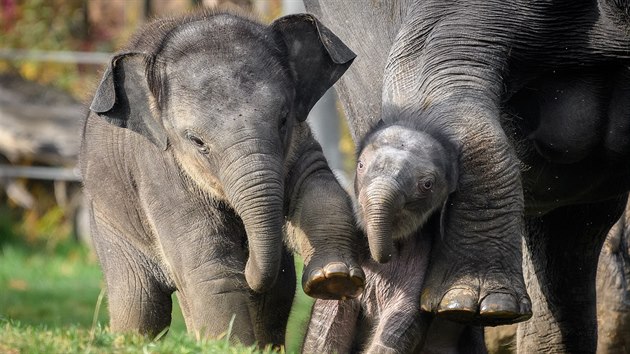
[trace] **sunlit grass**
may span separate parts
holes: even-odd
[[[183,332],[171,333],[158,340],[151,340],[138,335],[131,335],[113,334],[99,326],[92,330],[79,326],[50,327],[43,325],[32,326],[10,321],[0,320],[0,353],[130,353],[275,353],[270,348],[263,350],[252,347],[230,344],[227,339],[197,341]]]
[[[216,353],[258,353],[254,348],[239,346],[227,346],[226,340],[198,342],[188,335],[177,300],[174,295],[173,321],[167,334],[161,340],[153,341],[137,336],[113,334],[108,331],[107,301],[106,296],[99,306],[99,299],[103,286],[102,274],[95,257],[87,248],[77,245],[70,237],[53,248],[27,244],[11,233],[11,229],[0,220],[0,353]],[[299,287],[287,331],[286,353],[298,353],[312,302]],[[301,274],[301,265],[298,261],[298,269]]]

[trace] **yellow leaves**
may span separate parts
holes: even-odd
[[[9,279],[8,286],[11,289],[19,291],[26,291],[28,288],[28,284],[25,280],[19,279]]]
[[[3,344],[0,344],[0,353],[13,354],[20,354],[20,350],[18,349],[9,347]]]
[[[39,70],[38,69],[38,65],[32,62],[25,62],[20,68],[20,74],[25,78],[29,80],[34,80],[37,78]]]

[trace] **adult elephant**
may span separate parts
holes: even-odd
[[[338,86],[355,141],[360,145],[373,130],[383,129],[402,120],[413,120],[419,129],[438,136],[457,153],[458,179],[456,190],[450,194],[442,213],[442,236],[434,247],[429,273],[423,287],[422,308],[455,320],[493,325],[524,320],[529,316],[528,299],[521,274],[520,237],[526,235],[525,271],[529,293],[534,300],[534,318],[521,328],[522,350],[594,351],[596,346],[595,301],[595,276],[598,254],[607,231],[620,215],[628,188],[627,147],[624,98],[627,91],[621,76],[630,57],[630,38],[627,33],[629,3],[622,1],[491,1],[471,0],[455,2],[434,0],[360,3],[325,0],[306,0],[307,10],[313,12],[359,55]],[[571,113],[554,118],[554,112],[568,107],[570,100],[560,97],[557,104],[541,105],[541,89],[558,81],[561,89],[572,87],[567,78],[587,70],[586,98],[600,102],[601,109],[589,112],[590,118],[577,118]],[[543,134],[545,122],[570,128],[593,120],[595,129],[583,129],[576,134],[593,140],[586,148],[570,138]],[[573,151],[567,154],[547,148],[546,143],[563,142]],[[391,242],[384,235],[367,235],[377,239],[370,243],[387,250]],[[377,260],[387,261],[381,249],[371,250]],[[556,72],[568,76],[555,77]]]

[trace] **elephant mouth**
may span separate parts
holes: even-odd
[[[403,209],[392,215],[392,230],[391,228],[392,239],[395,241],[402,241],[407,239],[413,236],[416,232],[422,225],[424,221],[422,217],[416,212],[404,209]]]

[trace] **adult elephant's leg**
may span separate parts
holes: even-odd
[[[596,304],[595,280],[598,260],[601,248],[608,231],[621,214],[626,200],[625,196],[621,198],[597,203],[563,207],[555,210],[541,217],[528,219],[528,234],[525,240],[524,271],[529,293],[532,299],[534,316],[530,320],[519,325],[517,336],[517,350],[522,353],[543,352],[595,352],[597,343]]]
[[[104,274],[107,290],[111,330],[117,332],[134,331],[151,336],[155,336],[170,325],[172,305],[171,295],[173,290],[157,280],[162,277],[160,267],[149,259],[124,237],[124,233],[101,220],[95,221],[93,218],[91,231],[94,241],[94,246],[99,258]]]
[[[255,295],[253,304],[254,308],[252,312],[255,334],[258,342],[271,344],[278,349],[285,344],[285,335],[288,319],[291,309],[296,287],[296,277],[295,266],[293,262],[293,256],[285,248],[281,264],[280,273],[274,286],[268,291],[264,293]]]
[[[609,232],[600,255],[597,274],[597,307],[598,329],[598,353],[626,353],[630,352],[630,237],[630,205],[627,205],[624,214]]]
[[[471,11],[466,7],[453,7],[449,2],[427,1],[413,1],[390,50],[383,80],[383,118],[384,123],[413,119],[422,130],[436,136],[452,155],[457,167],[457,187],[450,195],[442,210],[442,237],[435,243],[421,301],[423,310],[434,312],[437,316],[469,324],[494,325],[513,323],[526,320],[531,316],[531,307],[522,276],[520,240],[524,231],[524,197],[518,160],[510,146],[509,139],[499,124],[502,96],[511,58],[511,44],[500,40],[487,44],[488,34],[496,29],[509,33],[514,24],[505,20],[504,6],[485,6],[482,11]]]

